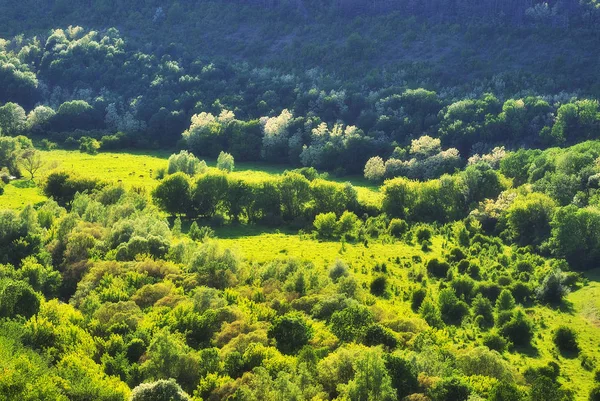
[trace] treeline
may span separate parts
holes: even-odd
[[[411,141],[426,135],[440,140],[444,148],[455,148],[463,159],[486,152],[496,145],[505,145],[507,149],[521,147],[544,147],[574,143],[598,137],[600,114],[597,101],[563,93],[550,96],[524,95],[514,96],[515,90],[507,89],[506,84],[518,82],[519,91],[527,93],[520,82],[499,78],[470,92],[439,87],[437,91],[422,89],[409,89],[407,85],[390,82],[369,83],[351,79],[326,78],[316,73],[283,74],[283,70],[253,68],[247,64],[233,64],[166,54],[159,56],[130,48],[115,28],[100,32],[71,27],[51,31],[48,37],[18,37],[3,44],[0,53],[2,68],[0,78],[5,90],[0,93],[0,128],[5,135],[26,135],[45,141],[43,146],[52,147],[54,142],[66,148],[90,147],[88,138],[98,141],[90,146],[103,150],[140,147],[186,146],[199,155],[215,157],[223,149],[239,160],[262,160],[299,166],[310,166],[343,174],[359,174],[368,159],[374,156],[401,160]],[[396,170],[404,168],[396,163]]]

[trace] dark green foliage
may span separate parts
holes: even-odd
[[[435,386],[430,392],[430,395],[433,401],[466,401],[471,393],[470,387],[459,379],[455,377],[444,379],[437,384]]]
[[[82,177],[78,177],[66,172],[52,172],[46,178],[43,189],[45,195],[53,199],[62,206],[69,204],[74,198],[76,193],[91,192],[96,189],[102,188],[105,184],[97,180]]]
[[[416,289],[411,293],[411,306],[413,311],[418,311],[421,306],[427,295],[427,291],[424,287],[420,287]]]
[[[505,350],[507,346],[507,340],[496,332],[490,332],[484,336],[483,343],[486,346],[490,349],[496,351],[501,352]]]
[[[553,336],[553,342],[561,352],[566,353],[577,353],[579,350],[579,346],[577,340],[577,335],[574,330],[568,327],[564,326],[560,326],[554,331]]]
[[[355,341],[364,335],[365,330],[372,324],[373,320],[372,313],[366,307],[357,305],[355,306],[351,306],[340,311],[334,313],[331,318],[331,331],[342,341],[350,342]]]
[[[9,279],[2,279],[0,282],[0,317],[14,318],[18,316],[22,316],[28,318],[37,313],[40,306],[40,298],[29,285],[21,281],[16,281]]]
[[[370,286],[370,290],[371,294],[375,295],[380,297],[385,295],[386,294],[387,286],[387,277],[385,276],[378,276],[372,280]]]
[[[365,345],[372,346],[382,345],[388,349],[393,349],[397,347],[398,341],[394,335],[390,330],[379,324],[372,324],[365,329],[363,342]]]
[[[441,316],[446,324],[460,325],[463,319],[468,313],[468,306],[465,302],[458,299],[453,289],[445,289],[440,291],[438,301]]]
[[[479,294],[472,300],[472,312],[473,316],[477,317],[481,316],[481,323],[484,327],[488,326],[492,326],[494,322],[493,307],[491,301]]]
[[[533,337],[533,330],[531,322],[525,316],[523,312],[520,310],[513,314],[510,320],[501,327],[500,334],[512,342],[515,346],[525,346],[529,345]]]
[[[489,396],[488,401],[514,401],[523,399],[523,395],[521,391],[513,384],[504,382],[500,382],[494,386],[490,392]]]
[[[183,173],[176,173],[166,177],[152,192],[152,197],[159,207],[172,215],[189,213],[190,207],[190,185],[188,176]]]
[[[590,392],[589,397],[589,401],[600,401],[600,386],[594,386]]]
[[[393,387],[396,391],[398,399],[400,399],[414,392],[418,389],[417,370],[415,366],[409,361],[393,354],[386,354],[385,359],[385,366],[391,378]]]
[[[429,274],[437,278],[446,278],[447,274],[450,269],[450,265],[445,261],[435,258],[428,260],[426,267]]]
[[[282,353],[289,354],[297,353],[300,349],[306,345],[312,336],[312,330],[310,326],[300,314],[287,314],[276,319],[272,326],[268,332],[268,336],[275,339],[277,347]]]

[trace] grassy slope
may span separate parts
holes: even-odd
[[[168,156],[172,153],[164,151],[150,153],[136,152],[132,153],[120,152],[109,152],[92,155],[75,151],[54,150],[43,152],[44,165],[35,180],[38,184],[43,176],[54,170],[61,170],[72,171],[83,176],[91,177],[113,182],[122,182],[125,187],[142,187],[149,191],[159,182],[152,177],[155,171],[162,167],[166,167]],[[46,199],[37,188],[30,187],[20,188],[27,185],[23,179],[10,184],[5,187],[5,195],[0,196],[0,208],[7,208],[20,209],[30,203],[37,203]],[[282,173],[286,168],[282,166],[274,166],[261,163],[236,163],[236,168],[232,175],[249,180],[260,180],[269,178]],[[361,177],[352,177],[340,179],[332,178],[332,180],[340,182],[349,181],[357,188],[359,199],[371,202],[380,202],[380,195],[377,188]],[[208,166],[215,166],[216,160],[207,160]]]
[[[345,244],[343,251],[340,242],[320,241],[287,233],[280,233],[275,230],[264,230],[243,228],[224,228],[217,231],[220,241],[224,247],[236,249],[250,262],[263,263],[277,258],[290,257],[312,261],[316,269],[326,269],[337,259],[342,259],[353,269],[358,279],[367,286],[372,281],[371,267],[385,262],[393,279],[389,284],[397,289],[397,295],[388,299],[377,299],[375,306],[377,311],[385,311],[386,318],[390,320],[397,318],[419,318],[410,309],[407,302],[401,301],[412,284],[408,277],[408,269],[402,266],[405,262],[409,262],[413,256],[419,256],[425,261],[442,250],[442,239],[438,237],[434,238],[432,251],[424,254],[419,246],[398,242],[388,244],[372,243],[367,247],[362,244]],[[582,367],[581,358],[576,355],[560,355],[553,343],[552,338],[553,330],[562,325],[567,325],[579,332],[580,355],[586,355],[596,362],[600,361],[600,351],[598,340],[600,333],[600,281],[600,271],[595,271],[588,274],[590,281],[588,285],[570,294],[567,299],[567,311],[538,306],[527,309],[527,313],[536,324],[536,336],[530,349],[509,353],[504,353],[504,357],[521,373],[529,366],[543,365],[554,359],[559,364],[566,378],[566,387],[574,390],[578,401],[585,401],[593,384],[593,372],[587,370]],[[468,327],[459,329],[446,329],[442,335],[459,350],[463,344],[481,343],[481,338],[473,338],[472,332]],[[400,257],[400,265],[395,262],[396,257]]]

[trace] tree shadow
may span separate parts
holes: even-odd
[[[514,345],[512,351],[532,358],[536,358],[540,356],[540,353],[538,348],[531,344],[527,345],[515,346]]]
[[[578,350],[575,351],[571,350],[560,350],[559,348],[559,352],[562,357],[566,359],[577,359],[579,356],[580,351]]]
[[[563,299],[560,304],[554,306],[556,310],[557,309],[564,313],[573,314],[574,314],[575,310],[574,306],[572,302],[565,299]]]

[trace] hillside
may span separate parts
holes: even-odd
[[[3,0],[0,5],[0,400],[124,401],[600,401],[600,101],[598,5],[595,1],[347,0],[143,0]]]

